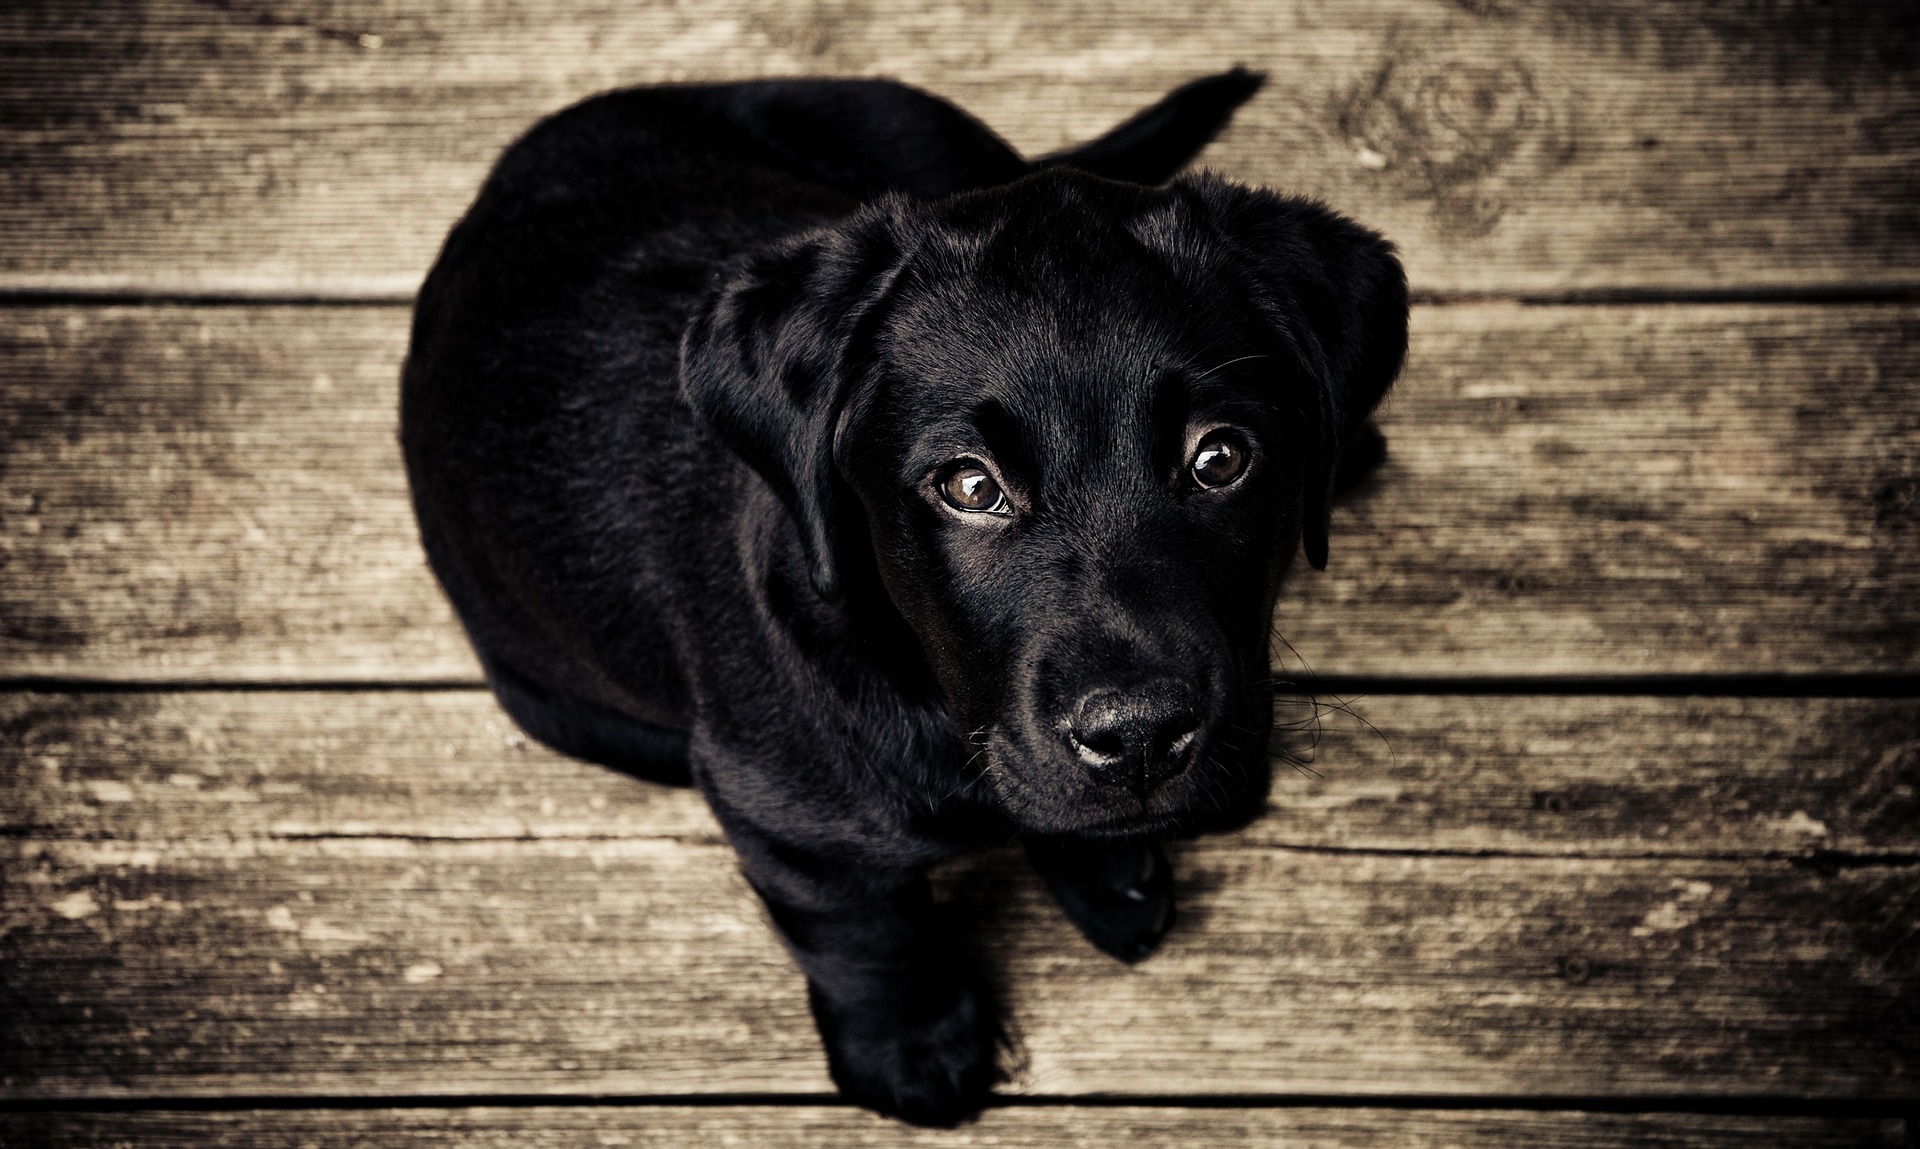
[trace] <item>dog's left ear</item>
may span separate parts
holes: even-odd
[[[1245,270],[1249,297],[1281,338],[1297,351],[1310,378],[1309,440],[1303,471],[1303,548],[1316,570],[1326,566],[1331,502],[1342,448],[1359,432],[1400,371],[1407,345],[1408,295],[1405,274],[1390,242],[1313,201],[1281,196],[1206,176],[1179,181],[1178,190],[1198,201],[1236,263]]]
[[[768,482],[797,524],[812,584],[824,598],[838,597],[839,581],[831,530],[834,514],[833,435],[848,394],[866,369],[865,337],[905,258],[893,221],[901,205],[883,199],[840,224],[799,236],[748,257],[686,328],[680,346],[681,391],[715,434]]]

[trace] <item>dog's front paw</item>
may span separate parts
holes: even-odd
[[[922,976],[910,988],[864,996],[851,1003],[833,1001],[816,986],[810,985],[810,1003],[827,1052],[831,1076],[844,1095],[860,1105],[917,1125],[951,1127],[978,1114],[1001,1075],[996,1061],[1001,1032],[996,1005],[984,987],[964,978],[931,978]]]
[[[1029,860],[1086,938],[1100,950],[1131,964],[1151,955],[1174,920],[1172,870],[1159,843],[1152,842],[1112,844],[1052,838],[1028,843]]]

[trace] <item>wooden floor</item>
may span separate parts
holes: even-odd
[[[357,4],[299,0],[13,0],[0,11],[0,1144],[23,1145],[1914,1146],[1920,1139],[1920,37],[1909,5],[1428,2],[1073,0]],[[1407,373],[1384,415],[1393,459],[1337,518],[1331,569],[1296,575],[1281,603],[1282,666],[1317,674],[1322,706],[1282,700],[1283,749],[1312,753],[1310,770],[1281,770],[1265,820],[1179,851],[1181,923],[1155,959],[1124,969],[1084,945],[1013,856],[987,856],[939,875],[1011,1002],[1016,1037],[1006,1101],[960,1132],[909,1131],[836,1101],[792,970],[698,799],[562,759],[526,742],[496,709],[419,554],[393,432],[410,294],[494,155],[536,116],[601,88],[636,82],[801,74],[893,75],[956,99],[1032,154],[1096,134],[1179,81],[1238,61],[1270,72],[1269,87],[1204,158],[1227,176],[1318,194],[1399,241],[1419,296]]]

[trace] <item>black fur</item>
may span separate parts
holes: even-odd
[[[505,708],[530,734],[562,750],[652,779],[699,785],[806,978],[835,1081],[857,1102],[924,1124],[951,1124],[977,1111],[997,1076],[998,1007],[929,895],[926,867],[963,851],[1016,838],[1088,938],[1125,961],[1146,956],[1173,918],[1163,837],[1241,824],[1261,809],[1268,782],[1268,628],[1279,581],[1296,549],[1324,563],[1329,498],[1354,472],[1340,457],[1362,425],[1398,370],[1407,331],[1405,282],[1387,243],[1320,206],[1202,176],[1163,187],[1260,84],[1240,70],[1192,84],[1088,147],[1027,163],[959,109],[896,83],[800,81],[615,91],[549,118],[506,153],[421,290],[403,382],[402,437],[424,544]],[[1188,470],[1197,435],[1218,423],[1239,428],[1251,460],[1232,485],[1203,490]],[[963,456],[997,473],[1010,514],[961,513],[942,502],[937,485]]]

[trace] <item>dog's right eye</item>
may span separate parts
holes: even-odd
[[[971,462],[964,462],[945,477],[938,487],[945,502],[956,510],[973,513],[1005,513],[1009,508],[1004,493],[995,479],[983,468]]]
[[[1201,489],[1213,489],[1231,485],[1245,470],[1250,452],[1244,438],[1231,429],[1223,428],[1208,433],[1200,442],[1189,465],[1193,480]]]

